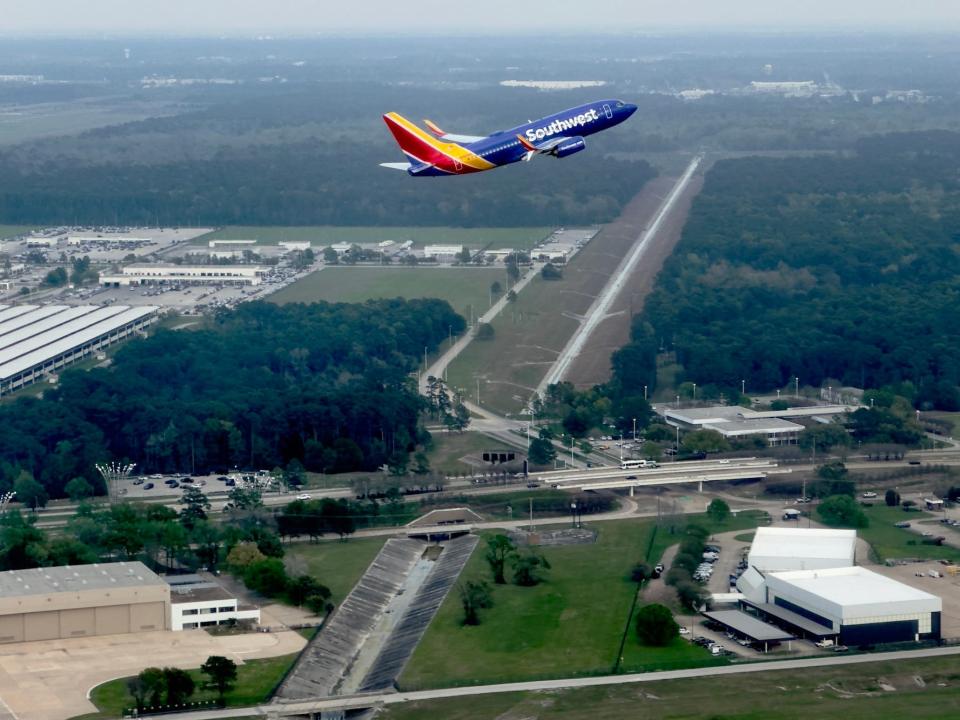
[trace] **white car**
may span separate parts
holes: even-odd
[[[298,500],[311,500],[312,496],[308,493],[301,493],[296,496],[297,501]]]
[[[872,499],[877,497],[877,492],[867,491],[862,494],[862,497],[866,499]]]

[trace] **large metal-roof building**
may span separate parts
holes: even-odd
[[[748,558],[748,568],[737,581],[743,608],[796,635],[817,640],[830,639],[849,645],[940,639],[942,602],[939,597],[855,565],[856,532],[852,530],[830,529],[758,528]]]
[[[0,643],[4,643],[162,630],[170,628],[170,586],[141,562],[118,562],[114,563],[54,567],[0,572]]]
[[[157,319],[157,306],[132,307],[119,305],[102,306],[30,305],[6,306],[0,304],[0,396],[30,384],[72,363],[142,330]]]
[[[816,529],[777,527],[760,527],[755,534],[748,557],[748,565],[762,572],[823,569],[852,566],[855,561],[856,531],[848,529]]]

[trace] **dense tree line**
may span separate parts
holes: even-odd
[[[642,314],[634,320],[631,343],[614,356],[614,384],[634,394],[654,382],[657,349],[673,347],[682,370],[679,379],[726,390],[730,398],[738,395],[742,378],[753,388],[783,387],[799,376],[801,384],[834,383],[876,388],[905,383],[917,408],[960,409],[960,348],[954,340],[960,333],[960,255],[957,251],[960,234],[960,133],[933,132],[890,135],[862,140],[852,155],[785,159],[751,158],[719,161],[709,173],[674,255],[667,261]]]
[[[451,332],[462,333],[465,321],[441,300],[394,300],[352,304],[276,305],[254,302],[218,316],[212,327],[194,332],[164,331],[121,348],[110,368],[64,373],[57,388],[46,392],[43,399],[23,399],[0,407],[0,488],[7,490],[25,474],[39,482],[50,496],[63,497],[67,483],[78,476],[103,488],[93,464],[109,460],[135,461],[140,472],[221,471],[234,467],[278,467],[296,461],[310,471],[333,472],[376,469],[398,454],[410,452],[422,439],[417,420],[424,404],[410,378],[425,348],[434,349]]]

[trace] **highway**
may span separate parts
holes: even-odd
[[[663,202],[653,221],[642,234],[629,253],[611,277],[601,293],[588,310],[584,320],[538,385],[537,390],[542,396],[547,386],[561,381],[573,360],[578,356],[597,326],[607,317],[608,310],[629,279],[637,263],[641,260],[663,223],[686,188],[703,159],[702,154],[694,157],[681,177]]]
[[[449,688],[409,692],[374,693],[362,695],[340,696],[287,703],[278,703],[248,708],[177,713],[178,720],[227,720],[239,716],[277,718],[329,711],[340,711],[437,699],[471,697],[501,693],[545,691],[686,679],[693,680],[710,676],[731,676],[762,672],[781,672],[925,658],[960,656],[960,647],[952,646],[894,652],[810,657],[801,659],[746,663],[721,666],[657,672],[572,678]],[[162,720],[170,715],[142,716],[143,719]]]

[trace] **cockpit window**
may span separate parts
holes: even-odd
[[[617,101],[615,107],[619,108],[624,106],[624,103],[620,101]]]

